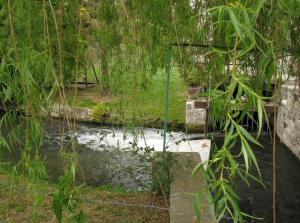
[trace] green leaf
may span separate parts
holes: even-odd
[[[242,168],[238,168],[237,173],[246,184],[247,184],[248,188],[250,188],[250,185],[247,177],[251,174],[243,171],[242,172]]]
[[[245,49],[238,53],[238,57],[241,57],[247,54],[248,53],[256,46],[255,41],[251,41],[251,43],[246,47],[245,48]]]
[[[261,147],[263,147],[248,131],[243,127],[242,126],[237,124],[237,126],[238,130],[242,133],[244,137],[253,143]]]
[[[234,220],[236,222],[241,222],[243,221],[238,221],[239,218],[240,220],[241,213],[237,200],[235,199],[236,198],[227,193],[228,197],[227,195],[228,200],[229,200],[234,212],[234,216],[233,214]]]
[[[55,194],[53,199],[52,206],[53,209],[56,217],[59,223],[63,222],[62,221],[62,203],[60,197],[58,195],[60,194]]]
[[[234,12],[229,8],[228,9],[229,15],[232,23],[236,32],[238,35],[240,39],[242,39],[242,35],[241,33],[239,21],[238,21],[236,16]]]
[[[203,163],[199,162],[193,170],[192,173],[193,178],[197,173],[198,172],[201,170],[203,170]]]
[[[258,119],[258,128],[257,139],[260,135],[262,130],[263,120],[263,113],[262,102],[259,98],[257,101],[257,105]]]
[[[229,151],[227,153],[226,152],[227,158],[230,164],[230,169],[232,177],[233,176],[235,176],[236,168],[237,168],[237,164],[234,159],[230,152]]]
[[[201,194],[199,191],[197,194],[196,192],[195,203],[194,207],[195,209],[196,215],[198,219],[199,222],[201,222]]]
[[[239,198],[235,191],[234,191],[230,185],[226,185],[226,187],[225,187],[227,192],[229,193],[227,194],[231,194],[229,195],[235,199],[235,200],[239,200]]]
[[[263,182],[261,178],[258,178],[252,174],[248,173],[247,173],[242,169],[238,169],[242,172],[238,174],[240,175],[238,176],[241,176],[242,178],[243,174],[243,173],[248,175],[246,176],[250,178],[252,179],[263,186],[265,189],[266,187],[266,186]]]
[[[255,12],[255,16],[256,18],[259,14],[259,13],[265,2],[265,0],[258,0],[258,2],[256,4]]]
[[[248,155],[250,159],[249,160],[249,161],[253,161],[254,164],[261,179],[261,175],[258,163],[256,158],[253,152],[253,151],[248,143],[245,139],[242,139],[244,145],[247,152],[247,157]]]
[[[84,223],[85,221],[85,216],[82,210],[81,210],[78,215],[75,215],[74,218],[75,222],[80,223]]]
[[[226,211],[226,210],[225,206],[224,206],[218,217],[217,222],[220,222],[222,218],[223,218]]]
[[[244,143],[244,140],[242,140],[241,143],[241,149],[245,163],[246,168],[246,172],[248,173],[249,167],[249,163],[247,150]]]

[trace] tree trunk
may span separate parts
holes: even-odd
[[[105,49],[101,49],[101,68],[102,80],[103,92],[106,96],[109,92],[109,73],[108,68],[107,51]]]

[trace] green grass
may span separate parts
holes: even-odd
[[[76,101],[76,107],[91,108],[91,109],[96,108],[98,103],[103,105],[109,109],[110,118],[106,121],[112,124],[133,125],[137,125],[141,126],[147,123],[155,123],[155,126],[159,128],[162,124],[164,118],[166,87],[166,74],[163,68],[154,75],[150,71],[146,71],[147,81],[146,87],[142,85],[143,79],[143,71],[139,70],[135,71],[132,70],[124,73],[119,73],[111,69],[109,78],[110,86],[108,92],[104,93],[104,88],[101,84],[101,79],[100,69],[97,65],[96,70],[97,74],[100,81],[100,85],[92,88],[81,89],[77,92],[79,96]],[[186,85],[179,72],[178,67],[173,66],[171,70],[170,81],[168,122],[176,124],[177,123],[181,124],[185,123]],[[68,103],[72,105],[74,97],[72,96],[74,93],[74,89],[70,89],[67,93],[68,97]],[[95,81],[94,75],[91,67],[87,72],[89,82]]]
[[[106,185],[98,187],[81,187],[79,195],[80,202],[80,206],[83,210],[86,217],[87,222],[96,223],[101,222],[110,223],[123,223],[127,222],[134,223],[146,222],[150,223],[165,222],[169,222],[169,215],[168,211],[149,208],[145,208],[145,205],[154,204],[160,207],[167,207],[162,197],[158,197],[154,194],[143,192],[126,192],[126,188]],[[11,177],[0,172],[0,221],[9,223],[20,222],[54,222],[55,217],[52,206],[53,193],[56,189],[55,185],[44,183],[35,184],[26,180],[24,177]],[[42,198],[36,210],[35,221],[33,221],[33,211],[34,193]],[[74,222],[64,218],[64,222]],[[114,202],[121,203],[117,206]],[[127,204],[136,204],[134,205],[125,205]]]
[[[146,121],[164,121],[164,114],[166,87],[166,74],[162,69],[154,76],[150,78],[146,88],[143,88],[138,85],[134,87],[128,74],[124,74],[123,81],[121,81],[122,86],[115,86],[114,80],[111,80],[111,87],[112,91],[108,94],[116,99],[111,102],[106,102],[105,104],[113,114],[121,119],[123,123],[132,123],[141,124]],[[186,86],[177,69],[173,68],[171,71],[169,98],[168,122],[185,123],[185,102]],[[81,98],[77,101],[79,107],[88,107],[93,108],[96,103],[88,99]],[[83,91],[86,94],[99,94],[101,87],[94,88],[90,88]],[[113,89],[118,90],[122,88],[121,93],[115,93]],[[89,72],[89,80],[93,81],[93,76]],[[119,77],[116,75],[112,76],[111,79]],[[135,76],[141,78],[138,74]],[[115,122],[112,118],[110,121]]]
[[[85,108],[90,108],[98,104],[94,102],[90,99],[88,98],[86,99],[81,99],[77,104],[78,107]]]
[[[162,72],[153,80],[149,88],[145,89],[137,89],[136,93],[132,97],[127,99],[127,106],[124,106],[128,113],[136,114],[138,117],[142,117],[150,119],[164,119],[164,108],[166,88],[166,81],[165,74]],[[185,122],[185,96],[186,88],[183,81],[180,78],[178,73],[173,70],[170,81],[169,102],[169,121],[178,122]]]

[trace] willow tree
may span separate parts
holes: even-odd
[[[298,41],[294,41],[294,36],[300,26],[296,22],[300,15],[300,1],[269,1],[259,0],[257,1],[222,1],[210,2],[206,12],[207,17],[210,21],[211,32],[209,34],[209,43],[213,45],[209,50],[209,54],[224,61],[224,66],[215,66],[225,79],[214,86],[208,94],[211,99],[211,108],[212,122],[220,124],[225,134],[224,142],[221,147],[214,149],[211,160],[206,164],[208,169],[204,170],[204,165],[199,165],[194,171],[202,170],[208,182],[208,191],[212,191],[214,195],[210,201],[214,206],[215,213],[219,220],[228,214],[236,222],[244,222],[244,218],[249,216],[240,209],[238,203],[239,199],[234,186],[237,179],[243,180],[248,184],[250,179],[261,182],[261,176],[258,162],[250,145],[254,144],[261,146],[258,141],[264,120],[268,123],[268,119],[264,106],[263,88],[270,88],[271,84],[275,84],[275,91],[278,91],[281,81],[280,64],[288,55],[297,61],[298,55],[293,49],[298,47]],[[247,118],[258,124],[256,136],[251,135],[242,125],[243,118]],[[232,149],[239,141],[241,145],[239,154],[234,153]],[[258,118],[254,119],[250,110],[257,110]],[[209,58],[208,63],[212,65],[219,62]],[[255,168],[257,174],[250,173],[251,166]],[[220,90],[219,84],[225,85],[225,90]],[[237,161],[239,157],[243,158],[244,162]],[[273,221],[276,222],[275,215]],[[240,107],[244,110],[239,111]]]
[[[0,0],[0,9],[1,21],[0,28],[0,60],[1,64],[0,73],[0,91],[1,106],[5,113],[1,118],[1,126],[9,129],[8,134],[0,133],[1,150],[21,149],[21,158],[14,168],[15,173],[26,176],[32,181],[43,181],[47,179],[47,172],[44,166],[43,159],[40,155],[39,150],[43,141],[43,118],[51,109],[53,100],[59,96],[61,102],[66,103],[64,88],[68,82],[75,79],[80,67],[81,49],[79,28],[80,24],[80,1],[58,1],[54,0],[32,1],[22,1]],[[68,211],[75,219],[82,219],[82,213],[74,209],[74,196],[76,189],[75,184],[76,154],[75,149],[73,154],[65,157],[65,176],[61,179],[53,200],[53,209],[60,222],[62,217],[62,209],[64,205]],[[63,181],[64,187],[59,186]]]
[[[269,121],[264,106],[263,89],[270,90],[273,83],[277,92],[281,82],[280,63],[289,56],[297,64],[299,43],[295,38],[299,32],[299,28],[300,2],[296,1],[277,0],[271,1],[262,0],[252,1],[200,1],[148,1],[141,3],[137,1],[125,1],[136,16],[134,22],[141,25],[138,33],[143,37],[147,36],[141,43],[150,43],[147,49],[150,55],[154,54],[158,59],[162,55],[166,58],[164,53],[169,44],[177,46],[175,54],[175,63],[179,65],[182,76],[187,77],[191,75],[203,80],[207,74],[211,77],[210,90],[207,94],[211,101],[211,117],[213,124],[217,123],[225,133],[224,145],[214,150],[211,160],[205,164],[206,171],[202,163],[195,170],[202,170],[209,184],[207,190],[214,193],[211,203],[219,220],[223,218],[225,214],[231,216],[234,222],[244,222],[244,217],[250,217],[239,208],[237,195],[234,186],[237,179],[242,179],[248,183],[250,179],[261,182],[261,176],[258,162],[250,144],[261,146],[258,141],[262,130],[263,123]],[[246,118],[252,120],[258,127],[255,137],[242,126],[242,121]],[[184,49],[180,47],[181,43],[188,45],[198,45],[201,49]],[[239,141],[241,145],[240,152],[236,155],[232,150]],[[251,111],[257,110],[258,117],[254,120]],[[256,171],[256,175],[249,171],[254,168]],[[154,67],[159,67],[161,63],[157,62]],[[243,162],[238,161],[241,156]],[[197,63],[201,63],[200,69]]]
[[[156,75],[157,71],[165,66],[167,57],[166,53],[171,43],[175,46],[173,65],[178,66],[181,74],[188,84],[203,84],[203,78],[209,83],[210,90],[207,94],[211,100],[211,116],[213,123],[218,123],[225,133],[224,145],[214,150],[212,158],[206,165],[206,171],[201,164],[194,171],[202,170],[209,184],[207,190],[213,192],[214,196],[211,203],[219,220],[227,213],[237,222],[243,222],[246,215],[238,206],[238,199],[233,186],[238,176],[246,181],[250,178],[260,180],[259,166],[249,142],[259,145],[258,138],[262,130],[263,121],[267,119],[264,108],[262,90],[266,86],[270,87],[273,81],[278,88],[281,78],[278,71],[279,60],[287,55],[298,64],[299,58],[299,32],[300,2],[296,0],[257,0],[253,1],[241,0],[232,1],[218,0],[207,1],[199,0],[131,0],[97,1],[90,7],[85,6],[86,2],[66,0],[21,1],[1,0],[0,5],[0,71],[1,103],[6,113],[1,119],[1,124],[10,125],[13,129],[10,135],[0,135],[1,148],[14,148],[16,138],[22,149],[22,159],[15,169],[31,179],[45,179],[46,171],[39,155],[39,149],[42,143],[42,131],[41,108],[50,109],[54,98],[59,95],[61,102],[66,103],[64,88],[70,81],[77,80],[85,63],[85,49],[97,43],[99,45],[102,73],[110,83],[115,83],[110,86],[121,94],[128,90],[119,86],[147,87],[147,79]],[[83,214],[78,208],[75,197],[77,190],[74,184],[78,171],[77,158],[74,141],[72,154],[65,154],[65,174],[58,185],[53,201],[53,208],[58,220],[62,220],[64,206],[75,221],[84,221]],[[248,133],[241,124],[244,118],[253,119],[250,110],[257,109],[258,119],[253,121],[259,126],[255,137]],[[83,31],[85,25],[83,17],[89,14],[93,21],[90,41],[85,38]],[[193,44],[206,47],[190,48],[181,48],[180,43]],[[232,151],[237,142],[241,143],[240,153],[235,155]],[[257,177],[249,173],[252,167],[257,170]],[[238,161],[239,157],[243,158],[243,164]],[[129,79],[124,73],[131,73]],[[221,91],[220,85],[226,86]],[[242,107],[243,111],[236,110]]]

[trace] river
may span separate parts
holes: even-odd
[[[84,182],[89,185],[121,185],[131,190],[148,190],[151,182],[151,163],[148,155],[154,151],[162,151],[163,139],[162,130],[155,129],[139,128],[132,129],[108,128],[101,127],[89,124],[78,124],[76,133],[77,151],[79,155],[79,161],[83,174]],[[277,150],[277,155],[276,160],[277,166],[276,168],[277,223],[300,223],[300,162],[292,153],[288,148],[277,140],[276,146]],[[250,188],[241,182],[237,183],[238,193],[241,199],[240,204],[247,212],[255,216],[265,218],[262,220],[255,220],[252,222],[271,223],[272,221],[272,143],[269,135],[263,134],[260,141],[264,148],[254,148],[262,173],[266,188],[254,183]],[[49,121],[45,126],[47,132],[44,143],[41,149],[41,153],[45,158],[48,174],[51,180],[56,181],[63,172],[62,161],[59,154],[59,149],[62,138],[65,149],[70,149],[71,145],[71,133],[66,131],[62,137],[58,125],[58,121]],[[203,137],[200,133],[191,135],[180,132],[172,132],[167,134],[167,146],[170,148],[177,145],[179,142],[188,138]],[[6,155],[6,159],[16,161],[19,159],[19,152],[12,152]],[[223,137],[220,135],[215,138],[213,142],[221,145]],[[141,151],[147,151],[146,155],[142,155]],[[131,152],[133,147],[136,153]],[[232,222],[229,220],[224,220],[224,222]]]

